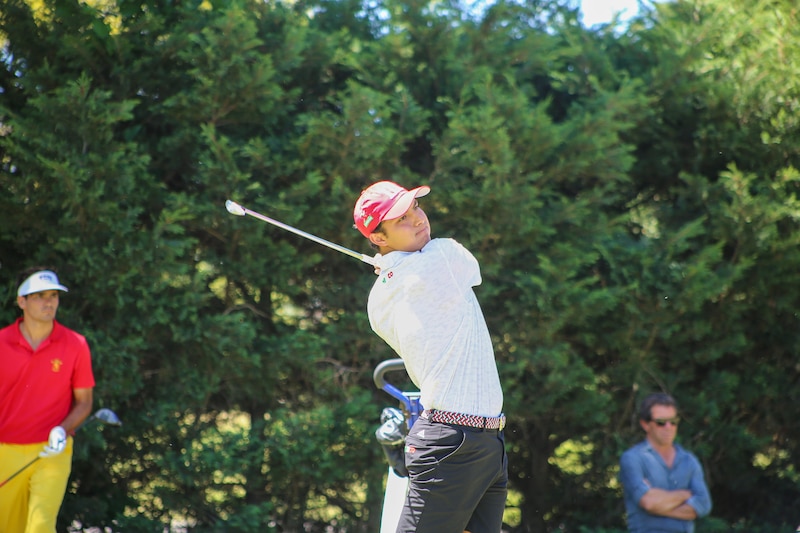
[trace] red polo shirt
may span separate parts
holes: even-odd
[[[73,389],[91,388],[95,385],[89,347],[85,337],[55,321],[53,331],[34,351],[20,332],[21,317],[15,323],[0,330],[0,443],[29,444],[47,441],[51,429],[61,423],[73,407]]]

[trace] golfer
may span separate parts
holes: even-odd
[[[431,192],[427,185],[408,190],[392,182],[382,180],[361,192],[354,209],[355,226],[377,250],[377,279],[370,293],[367,307],[371,328],[403,359],[410,378],[420,390],[420,401],[425,409],[406,437],[405,460],[409,475],[409,489],[397,529],[397,533],[500,533],[507,492],[507,461],[504,442],[505,417],[502,413],[503,396],[489,333],[473,288],[481,283],[479,264],[470,252],[453,239],[432,239],[429,222],[417,199]]]
[[[63,499],[71,469],[72,441],[70,435],[91,412],[94,381],[89,348],[84,337],[58,323],[55,318],[59,303],[59,293],[68,291],[52,270],[36,267],[20,275],[16,301],[23,314],[14,323],[0,330],[0,358],[2,362],[0,374],[0,481],[6,480],[25,467],[16,477],[0,488],[0,533],[55,533],[57,517]]]

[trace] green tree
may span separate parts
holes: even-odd
[[[0,33],[6,37],[0,80],[0,276],[12,296],[15,271],[36,262],[56,264],[70,288],[59,319],[86,334],[93,346],[99,405],[115,408],[125,422],[121,429],[88,432],[78,440],[73,477],[60,520],[124,531],[158,531],[178,523],[197,531],[322,531],[329,524],[365,533],[378,530],[385,466],[373,435],[381,408],[394,402],[371,385],[371,370],[379,361],[396,356],[369,329],[364,309],[372,277],[370,267],[275,227],[224,212],[226,198],[355,250],[370,250],[349,222],[351,205],[362,187],[379,178],[434,186],[424,203],[437,236],[453,236],[469,247],[482,263],[483,284],[476,290],[492,332],[506,396],[511,491],[508,529],[518,532],[621,530],[625,525],[616,465],[620,452],[642,436],[631,418],[638,398],[654,389],[672,391],[685,408],[680,438],[704,461],[716,506],[703,531],[774,531],[797,505],[797,418],[793,400],[798,342],[794,273],[798,260],[797,14],[791,2],[699,0],[663,3],[624,30],[581,27],[572,2],[497,2],[478,14],[455,2],[192,2],[186,3],[1,0]],[[0,311],[7,323],[16,315],[10,304]]]

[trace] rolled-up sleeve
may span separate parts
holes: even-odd
[[[622,454],[620,461],[620,481],[623,487],[625,498],[628,502],[636,505],[650,488],[646,483],[643,466],[639,455],[629,450]]]
[[[710,494],[705,481],[702,466],[696,458],[692,456],[693,468],[689,489],[693,495],[685,502],[694,509],[698,517],[703,517],[708,515],[712,508],[712,503]]]

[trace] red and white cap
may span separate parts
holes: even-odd
[[[367,238],[372,233],[383,220],[392,220],[400,217],[408,211],[415,199],[427,195],[430,191],[430,187],[422,186],[409,190],[391,181],[380,181],[363,190],[355,205],[354,212],[354,220],[356,228]]]
[[[17,293],[18,296],[26,296],[38,292],[50,290],[56,290],[68,292],[67,286],[61,285],[57,276],[54,272],[47,270],[43,270],[35,273],[28,277],[19,287]]]

